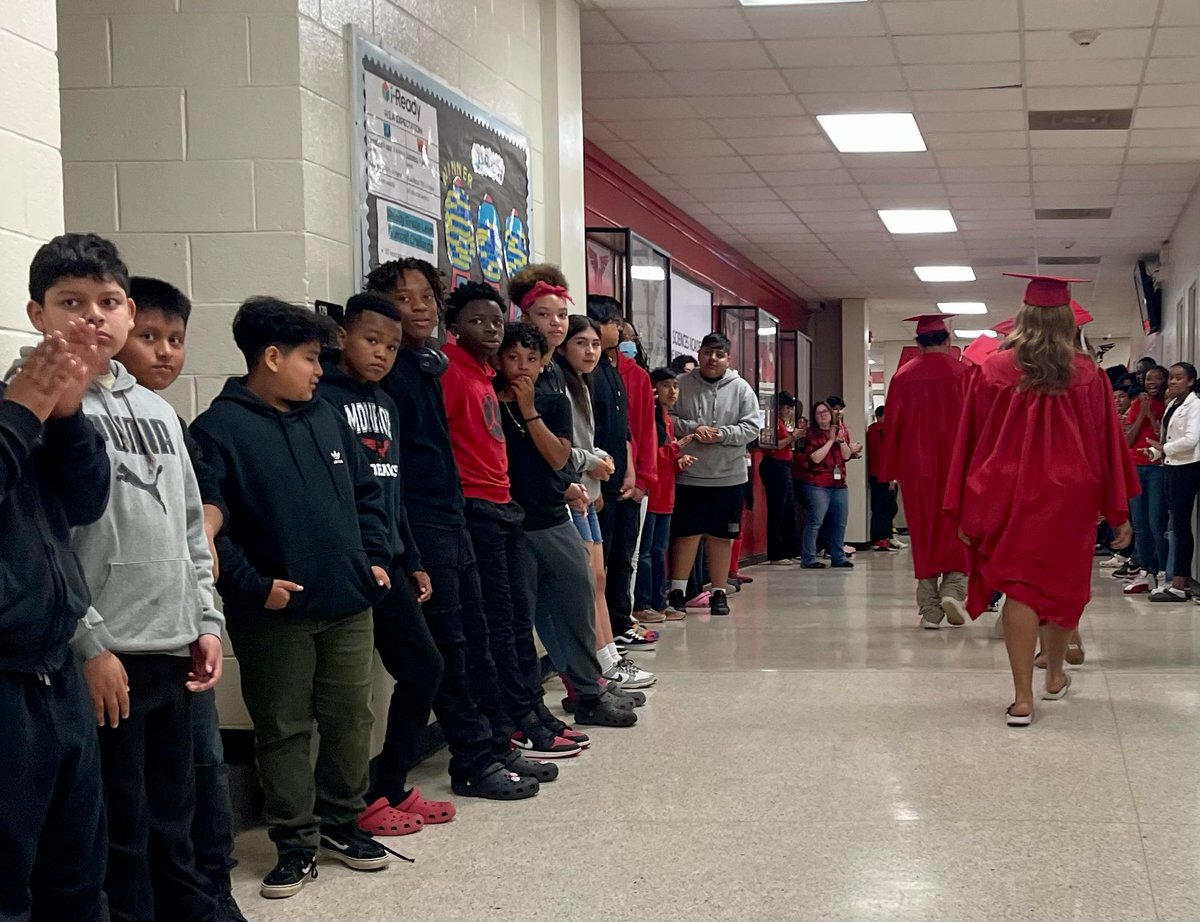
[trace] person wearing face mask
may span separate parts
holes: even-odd
[[[1185,602],[1190,596],[1191,567],[1195,547],[1192,523],[1197,495],[1200,490],[1200,384],[1195,366],[1181,361],[1171,367],[1165,394],[1169,404],[1164,415],[1161,440],[1150,440],[1146,453],[1151,460],[1165,462],[1167,491],[1174,549],[1171,585],[1160,588],[1149,596],[1149,601],[1163,603]]]

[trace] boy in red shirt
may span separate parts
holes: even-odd
[[[442,347],[449,363],[441,383],[452,449],[463,489],[465,518],[478,565],[487,621],[489,649],[495,665],[500,697],[499,706],[509,721],[513,746],[537,758],[566,758],[581,754],[580,743],[554,734],[543,726],[537,706],[542,702],[539,661],[533,639],[533,603],[517,578],[522,566],[524,513],[511,497],[508,473],[508,460],[492,365],[503,339],[507,306],[498,291],[485,283],[466,282],[448,297],[444,321],[457,342]],[[536,414],[527,425],[538,421]]]

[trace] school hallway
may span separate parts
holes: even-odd
[[[1087,657],[1064,701],[1040,702],[1032,728],[1006,728],[1002,717],[1012,691],[1003,641],[991,638],[994,614],[959,629],[923,630],[918,627],[909,555],[860,552],[855,571],[758,566],[744,572],[756,579],[731,601],[733,616],[712,621],[707,613],[664,628],[658,651],[637,658],[661,677],[633,730],[588,729],[594,745],[578,759],[560,760],[561,776],[534,799],[514,804],[456,798],[458,819],[387,843],[417,861],[374,874],[356,873],[324,860],[314,881],[292,900],[265,902],[256,892],[275,855],[263,828],[239,836],[234,891],[248,918],[260,922],[314,920],[684,920],[737,919],[869,920],[1196,920],[1200,910],[1200,608],[1129,601],[1107,571],[1096,570],[1095,597],[1081,625]],[[449,796],[444,750],[420,765],[412,780],[429,796]],[[547,701],[557,713],[561,687],[547,683]]]

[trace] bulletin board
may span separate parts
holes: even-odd
[[[506,292],[508,279],[529,262],[531,249],[531,198],[529,146],[527,137],[397,53],[385,50],[351,29],[355,171],[359,267],[362,278],[384,261],[413,256],[436,264],[452,289],[468,280],[489,282]]]

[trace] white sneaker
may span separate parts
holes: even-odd
[[[642,668],[625,656],[613,668],[604,674],[604,678],[611,682],[615,682],[625,689],[631,689],[648,688],[656,683],[656,675]]]
[[[1124,586],[1123,593],[1129,595],[1148,593],[1154,591],[1158,585],[1155,577],[1145,570],[1139,572],[1135,578],[1129,583]]]
[[[1129,560],[1119,555],[1114,555],[1114,556],[1101,562],[1100,567],[1104,569],[1117,569],[1127,564]]]
[[[1167,584],[1167,579],[1165,571],[1160,571],[1156,576],[1157,584],[1161,586]]]
[[[965,603],[963,601],[950,597],[943,597],[941,600],[941,607],[946,616],[948,622],[951,626],[958,627],[965,625],[968,615]]]
[[[908,544],[901,541],[897,538],[893,538],[889,543],[892,548],[898,550],[902,550],[908,548]]]

